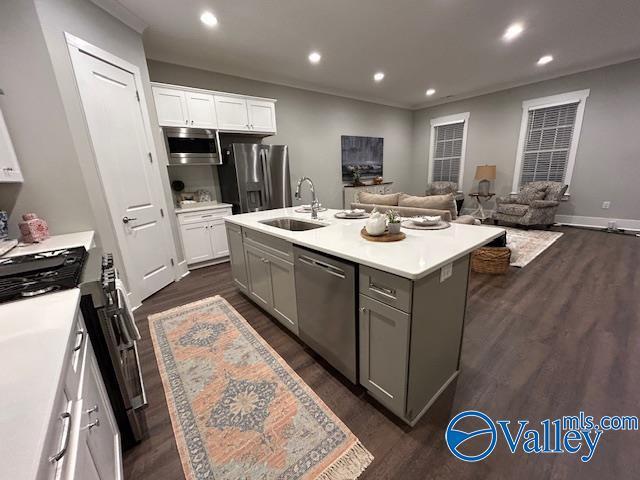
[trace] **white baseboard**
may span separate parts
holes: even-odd
[[[178,278],[176,278],[176,282],[180,280],[190,273],[187,264],[186,260],[182,260],[184,261],[179,262],[177,266],[176,271]]]
[[[623,219],[600,217],[577,216],[571,215],[556,215],[555,219],[556,223],[563,225],[574,226],[598,228],[607,228],[609,221],[616,221],[616,228],[633,231],[640,231],[640,220],[630,219]]]

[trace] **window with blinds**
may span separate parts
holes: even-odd
[[[448,181],[459,183],[459,178],[463,153],[463,142],[465,122],[460,122],[434,126],[434,136],[432,158],[432,181]]]
[[[569,160],[569,154],[572,144],[579,102],[571,103],[529,110],[527,128],[522,156],[522,165],[520,175],[520,186],[533,181],[550,181],[565,182],[565,177]]]

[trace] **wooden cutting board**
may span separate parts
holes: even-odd
[[[402,232],[395,234],[386,233],[382,235],[376,236],[372,236],[367,233],[364,227],[360,232],[361,236],[367,240],[374,242],[393,242],[402,240],[406,238],[406,235]]]

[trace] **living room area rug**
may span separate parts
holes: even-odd
[[[505,229],[507,233],[507,246],[511,251],[510,265],[521,268],[527,265],[559,239],[564,233],[545,230],[525,230],[508,227],[500,227]]]
[[[261,479],[305,479],[344,480],[357,478],[374,459],[359,440],[229,303],[219,295],[149,316],[150,332],[186,480]]]

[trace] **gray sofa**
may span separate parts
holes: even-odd
[[[544,181],[526,183],[519,193],[496,198],[496,208],[493,218],[495,224],[501,222],[510,223],[527,227],[532,226],[544,226],[549,227],[555,223],[555,215],[561,199],[569,186],[558,182]]]
[[[456,203],[453,194],[424,196],[426,197],[408,195],[403,193],[383,194],[374,194],[366,192],[357,192],[355,200],[351,205],[352,209],[358,208],[370,212],[375,209],[383,213],[389,210],[394,210],[404,217],[408,217],[422,215],[440,215],[444,220],[455,223],[468,224],[474,225],[476,222],[475,218],[468,215],[458,216],[457,213]]]

